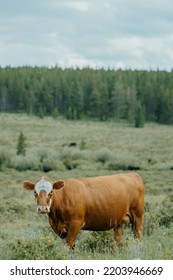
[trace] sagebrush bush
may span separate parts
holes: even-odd
[[[110,170],[136,170],[140,169],[140,164],[136,158],[131,154],[129,152],[121,151],[121,152],[117,154],[115,153],[114,152],[110,158],[110,159],[107,163],[107,169]]]
[[[144,219],[143,228],[144,229],[143,231],[144,235],[148,235],[148,236],[152,235],[155,231],[159,230],[159,228],[160,226],[169,227],[172,225],[173,225],[173,204],[170,198],[171,198],[171,196],[166,199],[160,204],[156,203],[145,203]]]
[[[54,158],[58,157],[58,155],[57,151],[54,150],[54,149],[46,147],[38,146],[36,147],[31,148],[28,150],[28,154],[33,154],[37,156],[39,159],[41,163],[44,159],[49,158]]]
[[[65,166],[64,165],[58,158],[54,159],[49,158],[45,158],[42,163],[41,166],[41,170],[45,171],[43,172],[48,172],[54,170],[54,171],[58,170],[59,171],[63,171],[65,170]]]
[[[93,231],[89,232],[81,233],[81,237],[79,239],[79,249],[87,251],[92,252],[96,251],[100,253],[103,253],[107,251],[112,249],[113,245],[113,230],[108,230],[110,231],[105,231],[101,232]]]
[[[112,156],[112,152],[109,148],[105,147],[103,147],[101,148],[95,152],[95,157],[97,162],[100,162],[104,164],[108,161],[111,160],[113,155]]]
[[[87,163],[91,161],[91,153],[85,150],[81,150],[77,148],[64,147],[61,152],[60,155],[60,159],[68,170],[74,169],[76,168],[85,162],[85,165],[87,165]]]
[[[38,231],[39,235],[32,234],[32,230],[26,237],[20,238],[16,237],[11,240],[10,245],[11,255],[11,259],[18,260],[16,259],[38,260],[52,259],[56,259],[60,260],[67,259],[68,249],[69,248],[65,248],[66,246],[60,243],[60,240],[54,238],[56,238],[54,234],[47,229],[45,227],[45,229]]]
[[[0,171],[4,169],[9,166],[10,162],[10,155],[9,151],[5,149],[4,151],[4,149],[0,149]]]
[[[77,148],[64,147],[61,152],[60,155],[60,159],[63,160],[72,159],[70,160],[86,159],[86,151],[81,150]]]
[[[21,171],[32,170],[36,171],[39,170],[46,172],[53,170],[59,170],[57,169],[63,170],[63,166],[60,162],[59,156],[57,152],[52,149],[48,148],[39,147],[35,147],[27,150],[26,155],[17,155],[12,152],[11,159],[9,166],[16,169],[17,170]]]
[[[170,227],[168,226],[173,225],[173,202],[171,200],[172,196],[169,197],[163,201],[161,206],[158,211],[159,221],[159,225],[161,226]]]
[[[152,235],[154,231],[156,231],[159,227],[159,221],[158,208],[158,204],[145,203],[144,217],[143,226],[143,235],[147,235],[148,236]]]
[[[34,170],[40,170],[41,166],[40,160],[39,159],[36,155],[32,154],[27,154],[26,156],[22,155],[15,155],[12,157],[10,166],[13,168],[14,168],[19,171]]]
[[[173,162],[172,160],[168,160],[163,162],[159,161],[157,162],[151,166],[151,169],[156,170],[173,170]]]

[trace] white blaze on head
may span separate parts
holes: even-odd
[[[52,184],[48,181],[45,180],[43,176],[42,179],[36,183],[35,187],[35,191],[36,191],[38,195],[42,189],[43,190],[45,191],[47,195],[51,192],[52,188]]]

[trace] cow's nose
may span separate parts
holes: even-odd
[[[47,213],[48,211],[48,207],[46,206],[37,206],[37,209],[38,213]]]

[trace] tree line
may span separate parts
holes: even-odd
[[[113,119],[119,120],[123,119],[135,124],[135,126],[142,126],[145,121],[154,121],[160,123],[173,124],[173,72],[154,70],[133,70],[93,69],[89,68],[77,69],[70,68],[64,69],[57,66],[51,68],[45,67],[32,67],[26,66],[13,68],[9,66],[4,68],[0,66],[0,112],[20,112],[43,117],[47,115],[51,115],[55,117],[61,115],[69,119],[75,119],[96,118],[102,121]]]

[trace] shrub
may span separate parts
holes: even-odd
[[[8,151],[3,149],[1,150],[0,151],[0,171],[9,166],[10,162],[10,155]]]
[[[173,161],[171,160],[166,160],[168,161],[164,161],[160,162],[162,161],[157,162],[151,166],[151,169],[158,170],[173,170]]]
[[[172,196],[171,196],[165,200],[161,204],[153,204],[145,203],[144,222],[143,226],[144,230],[144,235],[148,235],[148,236],[152,235],[154,231],[158,230],[161,227],[159,226],[170,227],[173,223],[173,204],[171,200],[172,198]]]
[[[82,150],[86,149],[86,142],[84,138],[83,137],[80,143],[80,149]]]
[[[173,225],[173,202],[170,200],[172,200],[172,196],[169,197],[165,200],[163,202],[160,208],[159,209],[158,213],[159,219],[159,225],[162,226],[162,225],[166,227],[170,227],[168,226]]]
[[[33,147],[35,148],[28,149],[28,150],[25,156],[23,155],[12,155],[11,160],[10,167],[14,168],[20,171],[33,170],[35,171],[40,170],[47,172],[52,170],[56,170],[60,168],[60,170],[64,170],[62,165],[59,160],[58,155],[55,151],[49,148],[37,147]]]
[[[35,155],[29,154],[31,155],[24,156],[22,155],[14,156],[11,161],[11,167],[12,167],[19,171],[33,170],[37,171],[35,170],[40,170],[40,165],[41,167],[40,163],[39,158],[38,159]]]
[[[58,157],[57,152],[50,148],[46,148],[44,147],[41,146],[32,148],[30,150],[29,149],[27,155],[31,155],[30,154],[34,155],[38,158],[41,163],[44,162],[42,161],[49,158],[52,159],[57,159]]]
[[[158,204],[155,204],[145,203],[144,219],[143,226],[143,234],[149,236],[153,234],[153,232],[159,228],[159,224],[158,209]]]
[[[81,159],[85,157],[84,154],[85,153],[77,148],[64,147],[60,155],[60,159],[63,160],[74,160]]]
[[[96,251],[102,253],[111,250],[113,245],[113,230],[108,230],[110,231],[97,232],[95,231],[91,232],[81,233],[81,235],[79,243],[79,248],[83,251],[87,251],[92,252]]]
[[[66,169],[70,170],[76,168],[80,165],[80,163],[89,158],[90,158],[90,153],[89,153],[85,150],[80,150],[77,148],[64,147],[60,155],[60,159],[63,163],[65,165]]]
[[[64,245],[60,242],[61,240],[56,237],[51,231],[46,228],[43,229],[45,230],[37,230],[37,234],[35,234],[35,230],[34,229],[30,230],[26,237],[25,234],[22,239],[17,237],[11,241],[9,246],[11,250],[11,259],[26,259],[31,260],[35,259],[39,260],[50,259],[57,259],[61,260],[63,259],[67,259],[67,254],[68,252]],[[56,250],[58,246],[59,250]],[[58,241],[58,245],[57,247],[57,243]]]
[[[96,151],[96,160],[97,162],[101,162],[101,163],[105,164],[107,161],[112,159],[112,152],[109,148],[105,147],[104,147],[100,148],[100,149]]]
[[[139,170],[140,168],[139,162],[137,160],[134,156],[127,152],[121,152],[121,154],[113,154],[111,159],[107,162],[107,169],[110,170]]]
[[[41,169],[45,172],[48,172],[53,170],[56,171],[56,170],[60,171],[64,171],[65,169],[64,165],[63,164],[58,158],[48,157],[49,158],[44,158],[41,165]]]

